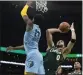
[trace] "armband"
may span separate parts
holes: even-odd
[[[21,16],[23,17],[23,16],[27,15],[27,11],[29,7],[28,5],[25,5],[21,12]]]
[[[77,41],[75,39],[71,39],[71,42],[74,43]]]

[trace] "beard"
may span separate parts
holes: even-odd
[[[56,45],[57,48],[63,48],[65,46],[61,45]]]

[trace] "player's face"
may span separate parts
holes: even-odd
[[[75,62],[74,65],[75,70],[76,69],[81,68],[81,66],[79,62]]]
[[[65,46],[64,45],[64,41],[63,40],[59,40],[56,45],[57,45],[58,48],[64,48]]]

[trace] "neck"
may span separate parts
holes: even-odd
[[[81,70],[79,69],[75,69],[75,72],[81,72]]]

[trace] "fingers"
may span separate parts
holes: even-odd
[[[11,46],[10,46],[6,48],[6,52],[8,52],[14,48]]]
[[[6,52],[9,52],[9,47],[7,47],[6,50]]]
[[[72,22],[70,29],[74,29],[74,22]]]
[[[74,25],[74,22],[72,22],[72,25]]]
[[[6,52],[9,52],[9,47],[7,47],[6,50]]]
[[[74,23],[73,21],[71,26],[74,27]]]
[[[71,31],[75,31],[74,26],[74,22],[72,22],[72,24],[70,28]]]

